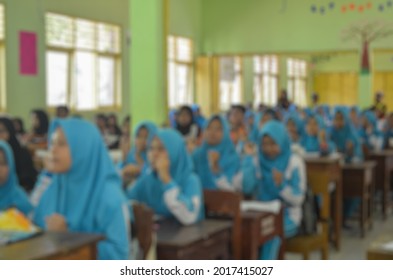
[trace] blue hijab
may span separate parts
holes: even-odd
[[[0,187],[0,212],[9,209],[7,208],[16,207],[20,211],[26,215],[28,215],[33,209],[27,195],[23,189],[19,184],[18,179],[16,173],[16,169],[14,160],[13,153],[9,145],[5,142],[1,140],[0,143],[0,150],[2,150],[4,154],[9,170],[8,178]]]
[[[65,173],[58,173],[53,175],[51,183],[43,195],[36,210],[34,218],[35,222],[41,227],[45,227],[45,217],[54,213],[58,213],[65,217],[69,231],[96,233],[103,233],[104,229],[97,226],[97,223],[116,218],[107,216],[114,214],[108,211],[108,205],[115,205],[119,207],[127,202],[121,189],[121,180],[116,171],[100,133],[94,125],[86,121],[74,118],[69,119],[56,120],[53,125],[54,129],[61,128],[65,135],[70,150],[72,161],[70,169]],[[107,241],[103,241],[99,243],[98,253],[100,258],[111,258],[100,250],[102,249],[108,254],[107,244],[102,244]],[[123,234],[124,224],[119,224],[118,228]],[[118,258],[122,258],[126,257],[126,252],[121,256],[115,256]],[[119,233],[119,238],[125,237]],[[129,243],[125,238],[124,244]]]
[[[142,128],[144,128],[148,131],[147,146],[149,146],[156,133],[157,129],[156,125],[154,123],[146,121],[139,124],[136,128],[134,134],[134,140],[136,139],[139,132]],[[137,164],[136,157],[136,151],[135,142],[132,148],[128,154],[126,159],[124,165],[133,164]],[[143,170],[146,170],[147,165],[147,148],[146,150],[141,152],[141,156],[144,162],[144,165]]]
[[[303,121],[296,112],[291,112],[293,113],[288,114],[285,119],[285,124],[287,125],[288,122],[291,121],[295,124],[298,136],[300,141],[304,134],[305,125]]]
[[[254,143],[256,143],[258,138],[258,126],[256,122],[256,114],[250,110],[246,112],[245,117],[245,121],[248,132],[248,140]],[[251,125],[250,126],[249,121],[252,117],[254,120],[253,124]]]
[[[170,162],[170,174],[173,180],[178,187],[183,188],[182,192],[189,196],[198,195],[199,197],[203,197],[199,180],[192,171],[193,167],[192,161],[186,149],[185,141],[180,133],[172,129],[159,129],[156,135],[164,146],[168,154]],[[140,188],[137,192],[137,200],[142,202],[154,210],[155,213],[167,217],[171,217],[172,215],[163,198],[165,190],[165,185],[158,177],[157,173],[154,170],[141,176],[135,186],[129,191],[129,195],[133,193],[133,189]],[[199,219],[203,219],[203,206],[201,208]],[[193,209],[193,204],[187,204],[188,209]],[[190,183],[194,183],[197,184],[190,187]]]
[[[301,144],[304,149],[308,152],[319,152],[320,150],[320,146],[318,134],[316,135],[311,135],[306,131],[301,140]],[[318,131],[325,130],[326,130],[325,122],[324,121],[320,115],[315,114],[307,118],[307,122],[311,120],[311,119],[315,119],[318,125]]]
[[[223,137],[220,143],[214,146],[210,145],[204,140],[201,146],[196,149],[193,154],[194,165],[196,173],[198,174],[201,180],[202,186],[209,189],[217,189],[215,182],[214,177],[210,169],[208,158],[209,151],[216,151],[220,154],[219,165],[221,170],[230,182],[240,169],[240,158],[237,153],[234,145],[230,138],[229,126],[223,117],[216,115],[210,118],[205,129],[210,125],[213,120],[218,120],[221,122],[223,133]]]
[[[272,173],[274,169],[284,174],[288,166],[291,155],[291,142],[285,126],[279,121],[274,120],[266,123],[260,132],[259,137],[259,143],[262,143],[263,137],[268,136],[280,147],[280,153],[277,157],[273,159],[266,156],[262,151],[259,144],[259,162],[262,173],[262,183],[258,191],[258,199],[265,201],[280,198],[279,194],[284,186],[276,186],[274,182]]]
[[[200,113],[200,106],[196,104],[194,104],[191,106],[192,112],[193,110],[194,119],[195,123],[201,128],[203,128],[205,125],[206,121],[205,117],[203,117]]]
[[[354,146],[354,152],[353,156],[361,158],[363,157],[362,153],[361,144],[359,138],[359,136],[354,127],[351,123],[348,113],[349,111],[346,107],[342,106],[336,106],[334,117],[339,113],[343,115],[344,121],[344,126],[340,129],[338,129],[333,126],[331,130],[331,139],[335,144],[339,152],[343,152],[346,151],[346,146],[348,141],[352,142]],[[351,158],[346,157],[347,162]]]

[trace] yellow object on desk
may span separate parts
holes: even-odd
[[[0,230],[5,231],[16,231],[29,232],[33,232],[37,231],[37,228],[31,223],[27,217],[15,208],[11,208],[3,212],[0,212]]]

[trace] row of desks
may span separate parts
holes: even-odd
[[[158,259],[198,259],[202,260],[215,259],[230,259],[230,251],[232,222],[227,220],[207,219],[192,226],[183,226],[174,220],[164,220],[158,223],[157,240],[157,255]],[[104,238],[101,236],[92,234],[70,233],[62,233],[46,232],[42,234],[27,240],[0,247],[0,260],[19,260],[38,259],[59,259],[63,260],[70,259],[78,260],[87,259],[91,260],[96,258],[96,244]],[[244,222],[242,230],[245,234],[242,240],[244,248],[243,255],[244,259],[258,259],[258,247],[277,234],[282,236],[282,214],[278,215],[256,212],[244,212]]]

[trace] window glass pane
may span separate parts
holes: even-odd
[[[46,16],[46,31],[47,41],[48,45],[53,46],[70,48],[73,47],[74,38],[73,27],[73,20],[71,17],[60,15],[48,13]]]
[[[177,80],[176,89],[178,101],[178,104],[183,104],[187,103],[187,94],[188,90],[187,89],[188,85],[187,81],[188,81],[189,70],[187,66],[183,65],[177,65],[176,70]]]
[[[60,52],[49,51],[46,56],[46,60],[47,66],[46,65],[47,77],[47,106],[54,106],[63,105],[67,104],[67,94],[68,72],[68,54]]]
[[[99,87],[99,96],[98,100],[100,106],[115,106],[115,83],[114,79],[115,69],[115,62],[113,58],[104,57],[100,57],[98,60],[99,73],[98,75],[99,81],[98,79]]]
[[[192,43],[190,39],[182,38],[177,38],[176,43],[176,59],[183,62],[191,62],[192,60],[193,55],[192,54]]]
[[[95,42],[95,27],[93,22],[86,20],[81,19],[77,19],[75,20],[76,28],[76,47],[91,50],[96,49]]]
[[[175,52],[176,54],[175,45],[175,38],[172,36],[168,36],[168,45],[167,49],[168,53],[168,59],[173,60],[175,59]]]
[[[98,34],[98,51],[112,53],[119,53],[120,51],[120,28],[116,26],[112,25],[105,24],[99,23],[101,24],[97,24]]]
[[[95,58],[94,54],[87,52],[77,52],[75,56],[75,73],[76,79],[75,83],[76,85],[76,105],[77,109],[82,110],[87,110],[96,108],[94,83],[95,81]]]
[[[271,73],[274,74],[278,74],[278,60],[276,56],[271,56]]]
[[[256,56],[253,58],[254,72],[255,73],[260,73],[262,72],[262,68],[261,61],[260,57]]]

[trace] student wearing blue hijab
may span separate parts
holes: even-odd
[[[343,107],[337,107],[335,110],[333,125],[331,131],[331,139],[336,146],[338,152],[343,154],[347,163],[354,162],[358,162],[363,160],[363,154],[360,139],[359,141],[359,136],[355,129],[352,125],[349,118],[348,110]]]
[[[193,158],[195,171],[200,178],[203,188],[210,189],[217,189],[234,191],[241,188],[241,179],[242,175],[240,171],[240,158],[236,151],[233,143],[230,138],[228,124],[221,116],[215,115],[208,122],[204,132],[204,139],[202,145],[195,150],[193,154]]]
[[[246,112],[245,117],[245,121],[248,133],[248,140],[254,143],[256,143],[258,136],[258,128],[256,122],[256,114],[250,110]]]
[[[206,120],[204,116],[202,115],[201,110],[199,105],[195,104],[194,103],[191,107],[192,110],[194,115],[194,119],[198,126],[201,128],[205,127]]]
[[[265,112],[260,112],[256,115],[255,120],[255,124],[257,127],[258,131],[262,128],[264,124],[271,120],[278,120],[278,115],[276,111],[270,108],[269,108],[264,111]]]
[[[291,112],[293,113],[288,114],[285,119],[285,123],[292,143],[299,143],[304,134],[304,123],[296,112]]]
[[[27,195],[23,189],[19,184],[14,160],[13,153],[10,147],[6,142],[1,140],[0,143],[0,212],[8,209],[14,207],[27,216],[33,209]]]
[[[135,200],[143,203],[152,209],[158,215],[166,217],[175,217],[181,224],[188,225],[198,222],[204,218],[203,196],[201,184],[199,178],[192,172],[193,166],[191,158],[187,152],[185,142],[180,133],[172,129],[159,129],[149,147],[148,156],[151,169],[139,178],[134,185],[128,190],[127,195],[130,200]]]
[[[301,140],[301,144],[307,154],[316,154],[325,156],[335,152],[335,146],[328,136],[328,133],[324,122],[321,116],[315,114],[307,118],[306,125],[306,130]]]
[[[55,130],[52,136],[48,165],[53,175],[50,185],[42,196],[34,214],[34,221],[38,226],[51,231],[65,231],[94,233],[104,235],[106,239],[98,243],[98,259],[129,259],[129,233],[130,210],[121,188],[121,179],[117,173],[98,129],[92,124],[83,120],[71,118],[64,120],[56,120],[53,126]]]
[[[306,187],[306,172],[305,165],[301,157],[296,154],[291,152],[291,141],[284,125],[277,121],[268,121],[260,131],[258,143],[258,160],[254,159],[250,152],[243,162],[244,173],[243,180],[243,192],[246,194],[254,194],[257,200],[266,201],[279,200],[283,202],[284,207],[284,227],[285,237],[291,237],[297,234],[302,217],[302,205],[304,198]],[[280,245],[282,241],[279,237],[275,237],[264,246],[261,251],[261,259],[277,259]]]
[[[350,119],[352,123],[352,124],[358,132],[360,131],[361,127],[360,121],[361,119],[361,114],[360,110],[358,106],[352,106],[350,109],[350,114],[349,112]]]
[[[362,119],[360,131],[360,136],[364,145],[366,146],[369,151],[379,151],[383,149],[384,137],[382,133],[378,130],[377,125],[377,119],[375,113],[372,111],[367,111],[362,114]]]
[[[145,173],[148,168],[147,149],[155,135],[157,128],[155,124],[151,122],[142,122],[136,127],[134,135],[135,135],[133,146],[126,158],[123,164],[122,175],[123,181],[127,184],[138,177],[142,174]]]

